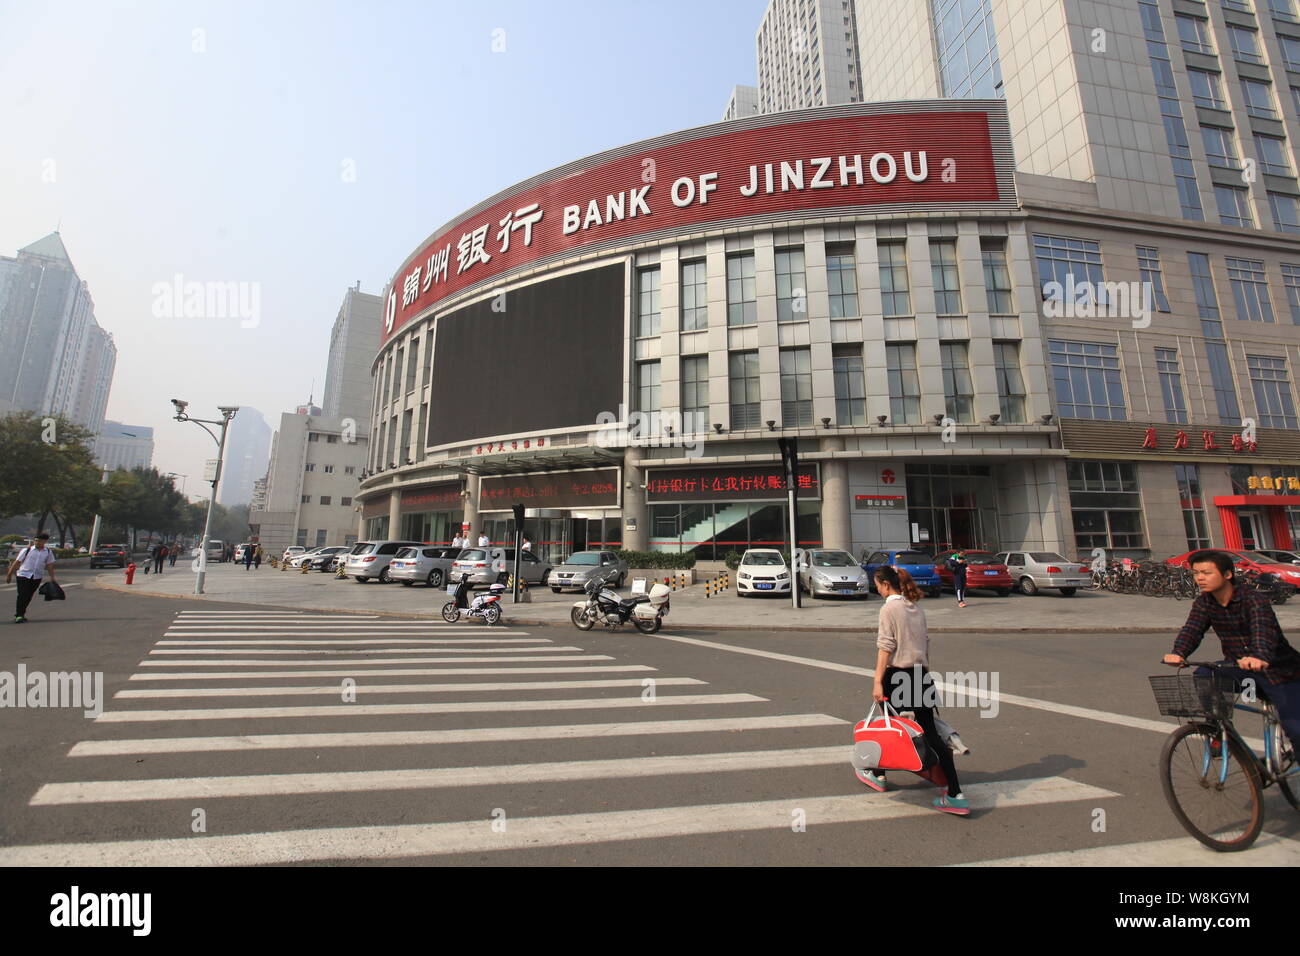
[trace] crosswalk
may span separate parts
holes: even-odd
[[[773,700],[600,652],[600,633],[581,636],[584,646],[518,629],[385,619],[374,615],[199,609],[179,612],[135,672],[69,751],[58,778],[42,784],[29,799],[38,839],[0,849],[0,865],[242,865],[337,860],[377,861],[755,833],[797,833],[832,825],[905,821],[934,814],[924,786],[869,795],[848,770],[848,720],[820,712],[789,713]],[[970,784],[964,789],[978,812],[1111,799],[1115,792],[1057,776]],[[75,808],[82,841],[58,840],[67,807]],[[189,822],[200,809],[210,825],[195,832]]]

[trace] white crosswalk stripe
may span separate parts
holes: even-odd
[[[848,720],[821,713],[784,713],[770,697],[718,687],[691,676],[662,676],[656,668],[520,630],[457,626],[437,622],[388,621],[370,614],[199,610],[180,612],[94,725],[98,739],[74,743],[64,779],[44,783],[30,798],[31,813],[76,805],[84,815],[169,801],[264,801],[260,806],[324,807],[312,828],[174,839],[166,832],[150,838],[82,843],[47,843],[0,847],[0,865],[242,865],[342,859],[393,859],[748,832],[790,832],[792,811],[802,813],[810,831],[827,824],[884,822],[933,814],[929,787],[874,795],[862,789],[849,770]],[[435,806],[468,788],[525,790],[533,816],[512,816],[504,834],[485,819],[346,827],[330,826],[329,807],[383,793],[377,807]],[[1116,793],[1063,777],[966,784],[965,791],[976,811],[1111,799]],[[665,806],[594,810],[546,814],[551,787],[577,783],[595,799],[625,782],[653,780]],[[696,801],[702,779],[721,800],[705,804],[674,805],[674,792]],[[843,782],[844,792],[821,795],[828,775]],[[773,799],[803,776],[810,789]],[[493,747],[491,759],[475,758],[474,746]],[[440,794],[413,804],[402,794]],[[149,758],[147,779],[134,765]]]

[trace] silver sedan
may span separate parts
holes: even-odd
[[[870,578],[849,552],[832,549],[816,549],[797,552],[796,562],[797,577],[801,590],[814,596],[842,596],[870,598]]]
[[[1043,589],[1057,589],[1062,596],[1073,596],[1079,588],[1087,586],[1091,579],[1090,569],[1055,552],[1005,552],[997,555],[998,560],[1005,564],[1016,588],[1024,594],[1033,596]]]
[[[629,569],[626,562],[610,551],[582,551],[572,555],[561,565],[555,568],[548,583],[556,594],[567,588],[581,590],[593,579],[600,578],[614,587],[621,588],[626,580]]]

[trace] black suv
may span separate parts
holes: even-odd
[[[125,568],[129,560],[129,556],[125,545],[119,544],[110,544],[97,547],[90,557],[90,568],[94,569],[101,566],[110,567]]]

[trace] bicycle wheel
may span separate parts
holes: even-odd
[[[1262,783],[1256,761],[1231,738],[1225,739],[1226,754],[1214,755],[1210,749],[1215,734],[1213,726],[1202,724],[1187,724],[1177,729],[1167,738],[1160,757],[1161,783],[1168,803],[1175,816],[1187,832],[1209,848],[1223,852],[1239,851],[1251,846],[1261,831],[1263,822]]]
[[[1300,778],[1284,776],[1295,767],[1295,759],[1288,759],[1287,748],[1288,740],[1283,729],[1278,722],[1274,705],[1266,704],[1266,715],[1265,738],[1269,746],[1269,762],[1271,772],[1278,775],[1275,779],[1282,794],[1292,808],[1300,811],[1300,799],[1297,795],[1297,787],[1300,787]]]

